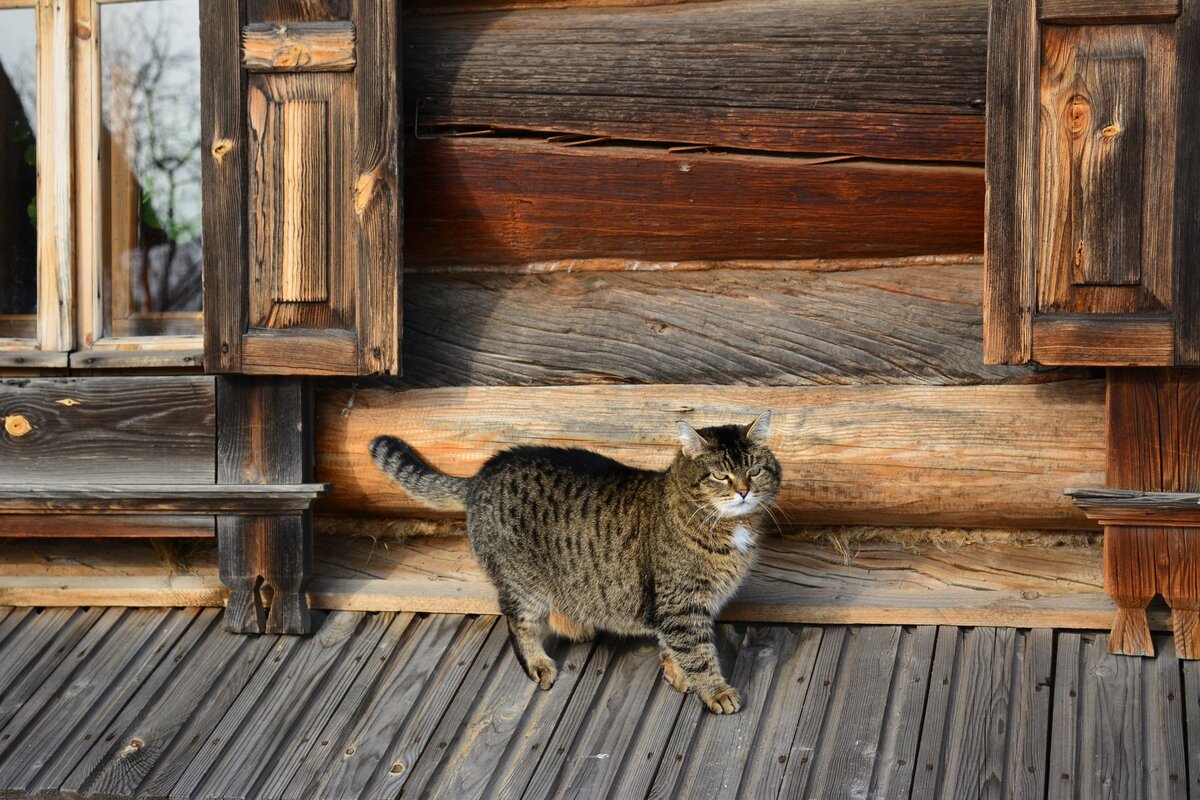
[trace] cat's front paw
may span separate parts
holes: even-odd
[[[674,660],[669,654],[664,652],[662,656],[662,663],[664,680],[676,690],[681,693],[686,693],[690,692],[690,687],[685,676],[682,671]]]
[[[731,714],[736,713],[741,709],[742,701],[737,691],[728,685],[720,686],[716,691],[702,695],[703,700],[711,712],[715,714]]]
[[[537,684],[541,690],[549,690],[554,684],[558,676],[558,671],[553,661],[548,658],[538,658],[533,660],[528,664],[527,673],[532,680]]]

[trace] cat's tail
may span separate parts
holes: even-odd
[[[378,436],[371,442],[369,450],[376,463],[411,496],[434,509],[452,511],[464,511],[465,495],[470,479],[447,475],[431,467],[403,440],[390,436]]]

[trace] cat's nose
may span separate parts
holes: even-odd
[[[743,499],[745,499],[749,493],[749,487],[744,489],[738,489],[737,492],[741,497]]]

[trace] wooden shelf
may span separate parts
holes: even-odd
[[[1113,489],[1068,489],[1064,492],[1091,518],[1105,525],[1200,527],[1200,493],[1188,492],[1165,492]]]
[[[0,490],[0,513],[13,515],[59,513],[82,514],[152,514],[175,515],[261,515],[296,514],[308,510],[320,495],[330,488],[329,484],[263,485],[214,484],[210,485],[75,485],[71,487],[31,485]]]

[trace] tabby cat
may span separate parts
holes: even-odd
[[[556,666],[543,647],[545,627],[576,642],[592,638],[597,630],[630,636],[655,636],[661,646],[664,678],[679,692],[693,690],[713,713],[735,713],[742,700],[721,674],[714,642],[713,619],[743,580],[754,558],[761,525],[780,487],[780,466],[767,446],[769,411],[750,424],[697,429],[679,422],[680,450],[666,471],[639,470],[587,450],[524,446],[498,453],[471,478],[451,477],[428,466],[403,440],[382,435],[369,445],[376,463],[413,497],[438,510],[465,510],[471,549],[496,586],[518,661],[540,688],[549,689],[557,678]]]

